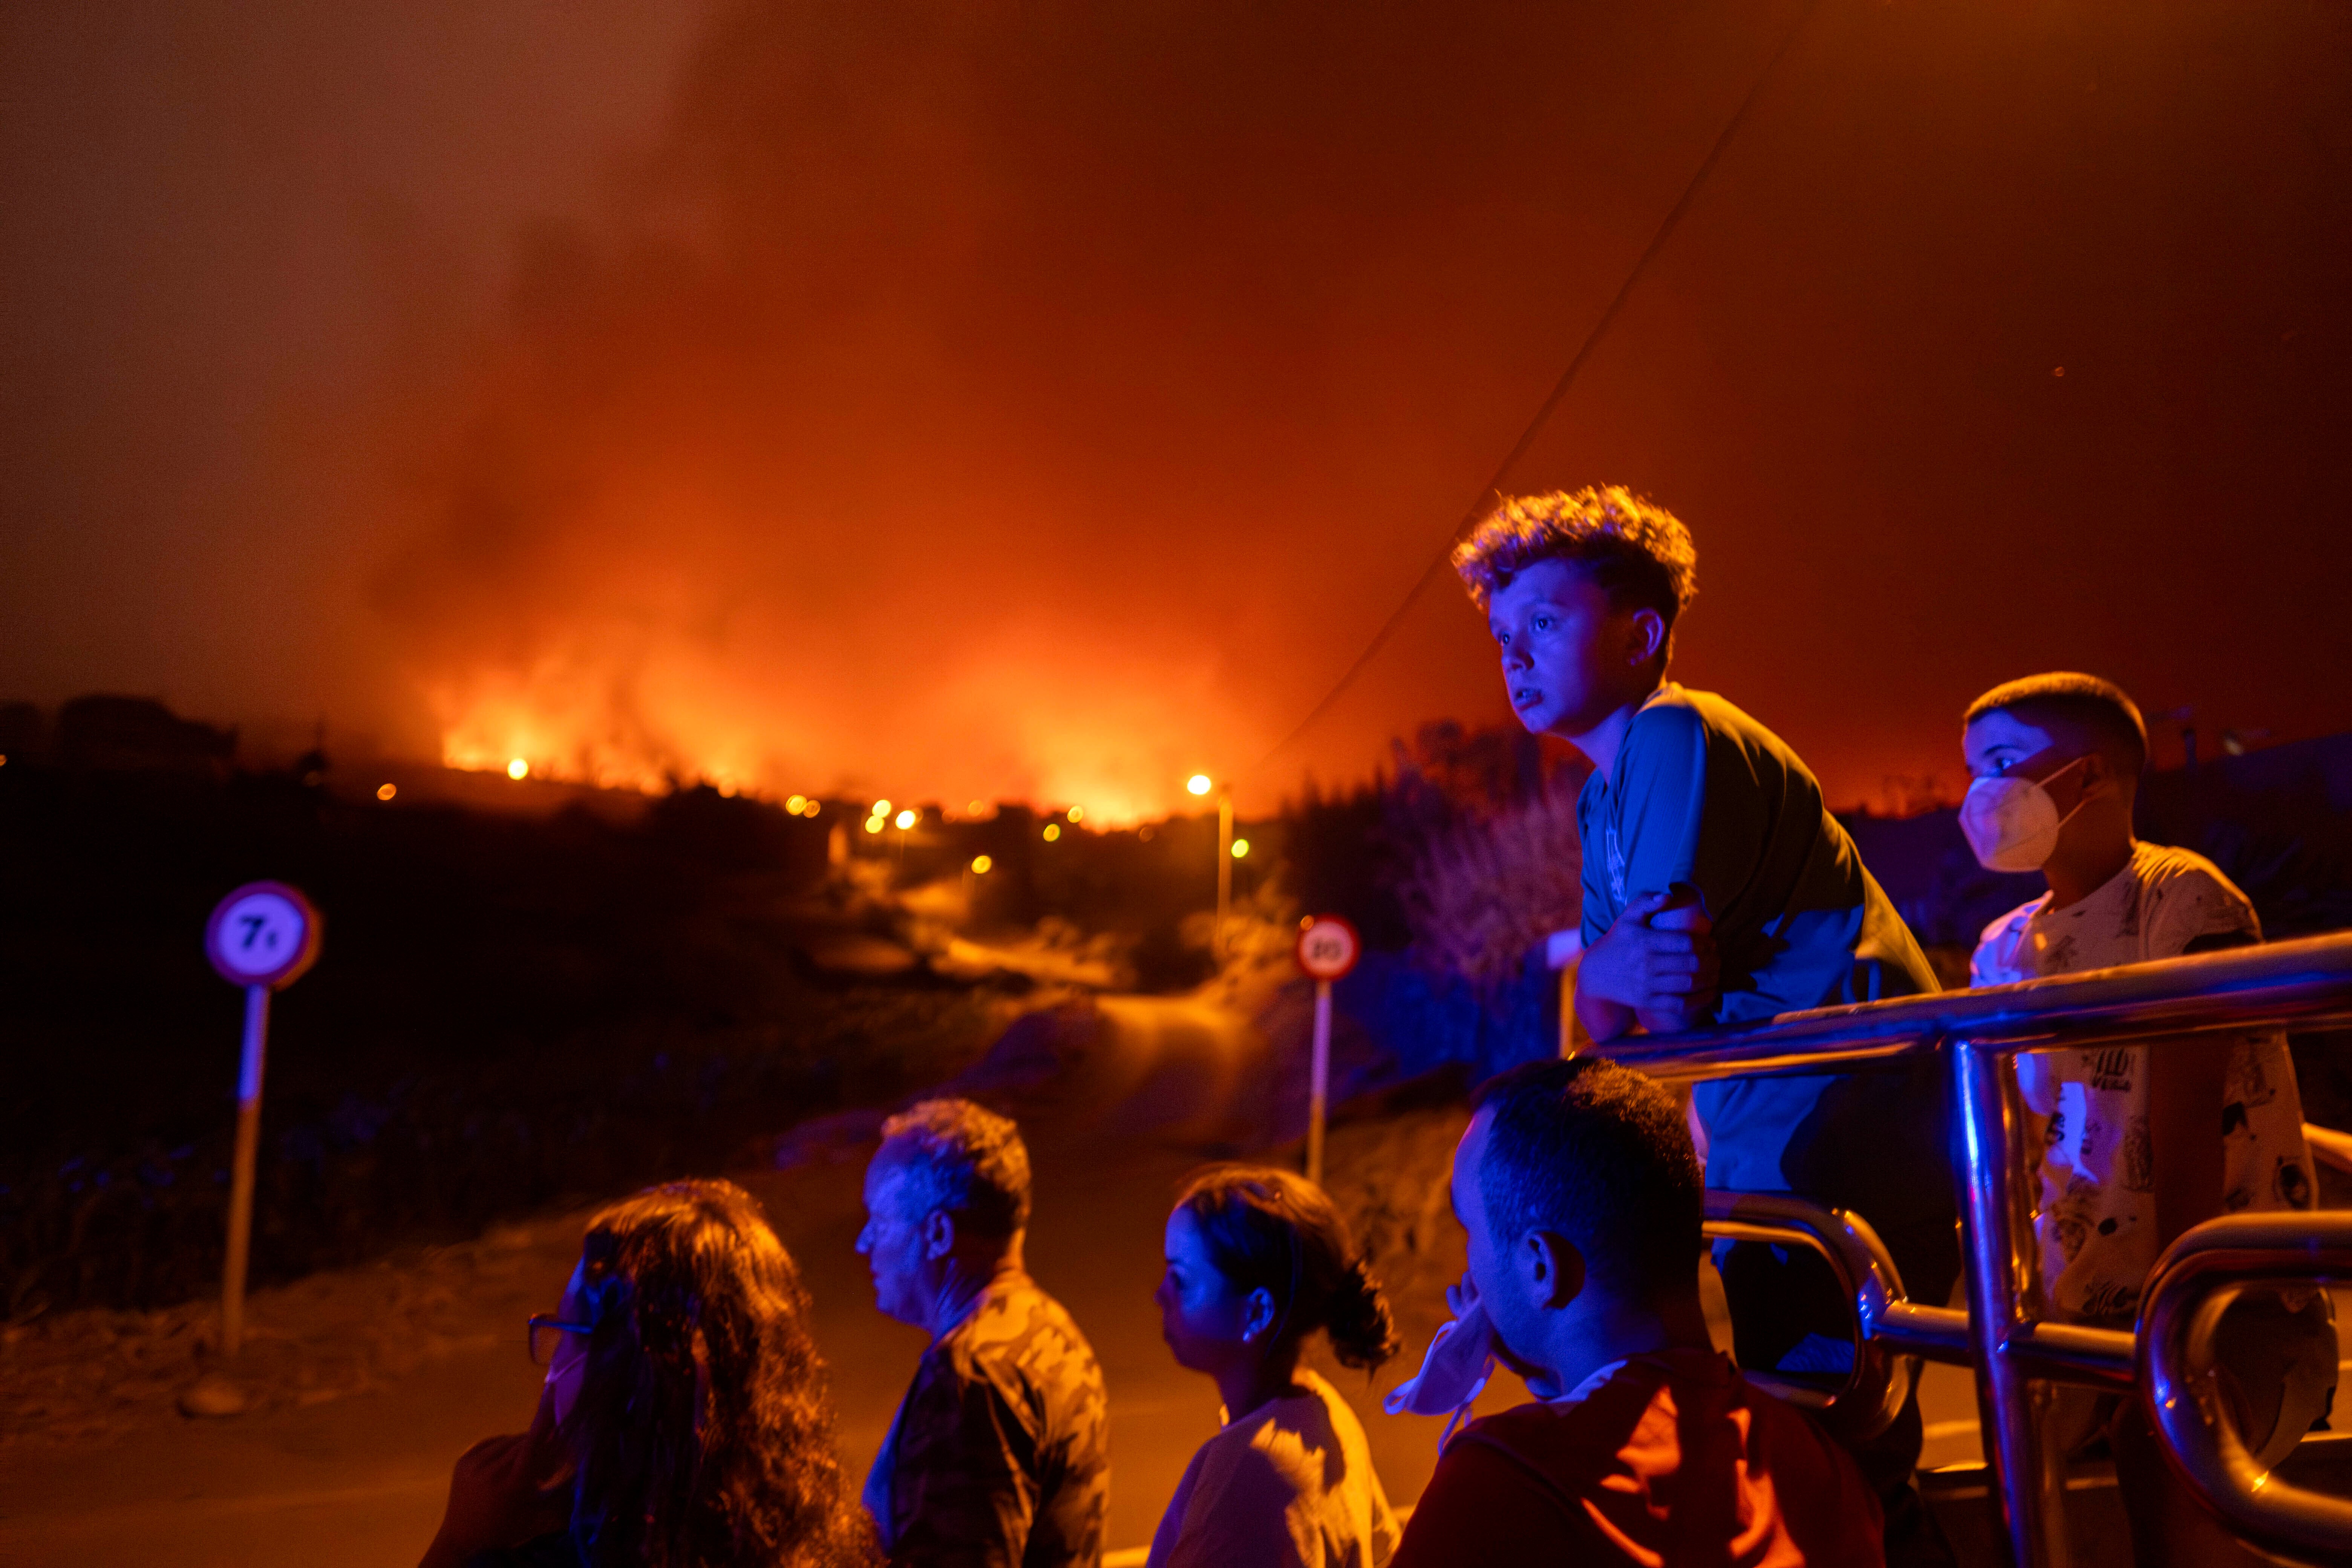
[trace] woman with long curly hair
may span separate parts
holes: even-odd
[[[1223,1430],[1195,1453],[1150,1548],[1150,1568],[1379,1568],[1394,1551],[1400,1535],[1357,1417],[1327,1381],[1299,1363],[1304,1342],[1320,1329],[1340,1363],[1370,1372],[1393,1355],[1399,1344],[1389,1307],[1335,1205],[1321,1188],[1285,1170],[1222,1164],[1194,1174],[1183,1188],[1166,1226],[1163,1279],[1155,1294],[1167,1342],[1179,1363],[1215,1380],[1224,1405]]]
[[[845,1489],[835,1451],[835,1415],[797,1269],[751,1196],[728,1182],[698,1180],[656,1186],[594,1215],[559,1313],[530,1321],[533,1354],[550,1366],[538,1414],[529,1433],[480,1444],[458,1461],[447,1515],[423,1568],[831,1568],[876,1561],[872,1526]]]

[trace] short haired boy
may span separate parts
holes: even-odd
[[[2067,1321],[2131,1328],[2147,1276],[2163,1249],[2185,1229],[2224,1212],[2312,1208],[2315,1194],[2294,1070],[2282,1031],[2263,1030],[2163,1044],[2023,1054],[2016,1068],[2041,1176],[2034,1221],[2047,1308]],[[2259,942],[2260,923],[2246,896],[2205,857],[2137,840],[2132,812],[2148,750],[2141,714],[2122,689],[2091,675],[2060,671],[2014,680],[1983,694],[1965,713],[1963,744],[1972,780],[1959,819],[1975,854],[1990,869],[2042,872],[2050,890],[1988,926],[1971,963],[1974,984],[1999,984]],[[2221,1357],[2240,1384],[2248,1445],[2273,1464],[2324,1410],[2335,1380],[2336,1342],[2323,1296],[2248,1296],[2222,1321]],[[2078,1447],[2107,1429],[2140,1563],[2253,1563],[2172,1484],[2137,1405],[2067,1391],[2059,1440]]]
[[[1879,1505],[1852,1458],[1799,1412],[1751,1386],[1710,1344],[1696,1279],[1703,1183],[1694,1148],[1675,1099],[1641,1074],[1591,1057],[1522,1065],[1487,1085],[1454,1155],[1450,1196],[1467,1237],[1468,1270],[1451,1301],[1458,1315],[1482,1307],[1498,1355],[1524,1378],[1537,1400],[1469,1424],[1445,1448],[1408,1525],[1391,1568],[1526,1563],[1802,1563],[1819,1568],[1875,1568],[1883,1562]]]
[[[1455,551],[1454,563],[1498,646],[1509,701],[1527,728],[1568,739],[1595,764],[1578,804],[1584,899],[1575,1012],[1598,1043],[1642,1027],[1667,1031],[1937,989],[1927,960],[1825,805],[1818,784],[1794,751],[1730,701],[1667,680],[1675,626],[1695,595],[1696,551],[1688,530],[1669,512],[1620,487],[1509,498]],[[1734,1190],[1786,1191],[1861,1213],[1883,1234],[1911,1295],[1940,1303],[1958,1277],[1942,1078],[1931,1061],[1906,1072],[1724,1079],[1697,1086],[1692,1101],[1705,1131],[1707,1184]],[[1758,1370],[1832,1372],[1851,1352],[1839,1290],[1813,1256],[1747,1244],[1720,1257],[1741,1364]],[[1895,1562],[1947,1560],[1910,1484],[1922,1437],[1915,1396],[1890,1432],[1856,1451],[1889,1504],[1889,1557]]]

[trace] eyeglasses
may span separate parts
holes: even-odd
[[[593,1323],[565,1321],[551,1314],[533,1314],[527,1321],[527,1343],[531,1362],[538,1366],[549,1366],[562,1334],[587,1334],[593,1331]]]

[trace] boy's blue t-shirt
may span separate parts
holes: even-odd
[[[1584,944],[1590,949],[1634,898],[1686,882],[1701,891],[1719,953],[1721,996],[1710,1022],[1731,1024],[1766,1019],[1785,1012],[1937,990],[1925,954],[1825,805],[1818,784],[1793,750],[1721,697],[1665,683],[1630,721],[1611,775],[1592,774],[1580,796]],[[1696,1085],[1694,1097],[1709,1135],[1707,1184],[1735,1191],[1790,1191],[1859,1210],[1882,1226],[1949,1212],[1953,1199],[1945,1169],[1940,1075],[1930,1063],[1895,1072],[1717,1079]]]

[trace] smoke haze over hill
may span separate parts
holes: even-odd
[[[321,711],[471,766],[519,756],[569,776],[1083,802],[1111,819],[1174,805],[1185,773],[1236,774],[1261,805],[1307,771],[1349,774],[1429,715],[1500,716],[1490,649],[1459,595],[1442,585],[1327,721],[1257,769],[1394,606],[1545,392],[1797,14],[1791,5],[1382,7],[719,3],[699,16],[602,0],[481,16],[186,22],[166,49],[162,8],[108,23],[11,23],[31,99],[7,239],[18,316],[65,302],[13,355],[0,443],[29,484],[11,499],[0,682],[48,700],[97,684],[155,690],[213,714]],[[1823,6],[1514,484],[1633,483],[1680,511],[1699,537],[1703,595],[1682,636],[1679,675],[1727,691],[1798,744],[1842,802],[1877,795],[1883,775],[1950,771],[1958,707],[2025,668],[2087,666],[2210,723],[2299,734],[2352,724],[2336,526],[2351,360],[2352,33],[2340,11],[2274,4],[2115,16],[2089,6]],[[110,142],[75,142],[112,94],[134,100]],[[96,182],[136,166],[108,206]]]

